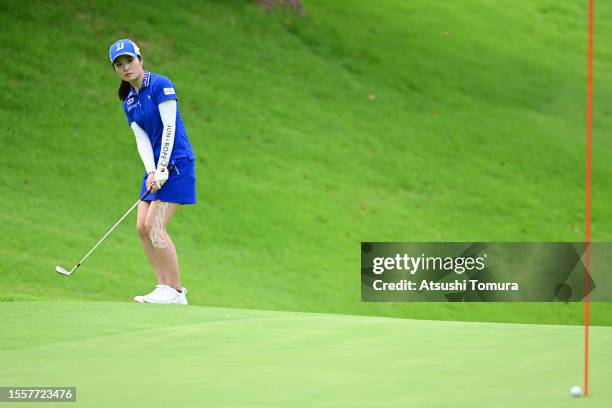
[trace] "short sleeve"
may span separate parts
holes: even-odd
[[[131,126],[131,123],[135,121],[134,120],[128,110],[127,105],[128,107],[127,102],[129,98],[127,98],[127,99],[123,101],[123,107],[126,118],[129,126]]]
[[[176,90],[174,85],[169,79],[164,76],[159,76],[154,83],[153,88],[153,96],[157,105],[158,105],[165,101],[173,99],[177,100]]]

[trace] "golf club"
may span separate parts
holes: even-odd
[[[141,201],[151,193],[152,187],[142,195],[131,207],[105,234],[78,263],[78,264],[69,271],[64,268],[60,266],[56,266],[56,272],[57,272],[63,275],[68,276],[75,272],[80,266],[93,252],[111,233],[132,211]],[[169,175],[174,168],[174,166],[169,166],[168,169]]]

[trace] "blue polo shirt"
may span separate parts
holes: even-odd
[[[132,88],[129,94],[123,103],[124,111],[129,125],[135,121],[147,134],[153,148],[155,164],[158,163],[161,148],[162,134],[164,129],[158,107],[160,103],[172,99],[178,99],[174,85],[167,77],[146,71],[139,93]],[[177,103],[177,110],[174,142],[170,160],[187,157],[193,161],[194,154],[181,118]]]

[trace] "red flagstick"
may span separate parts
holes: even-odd
[[[592,94],[593,72],[593,16],[594,0],[589,0],[589,22],[588,45],[588,73],[587,96],[587,157],[586,180],[586,190],[585,227],[586,232],[585,261],[585,295],[584,314],[585,340],[584,379],[584,397],[588,396],[589,353],[589,329],[590,307],[590,255],[591,227],[591,170],[592,148]]]

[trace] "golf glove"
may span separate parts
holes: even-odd
[[[169,175],[168,169],[164,166],[158,166],[155,172],[154,177],[154,182],[156,186],[157,189],[160,189],[168,179]]]

